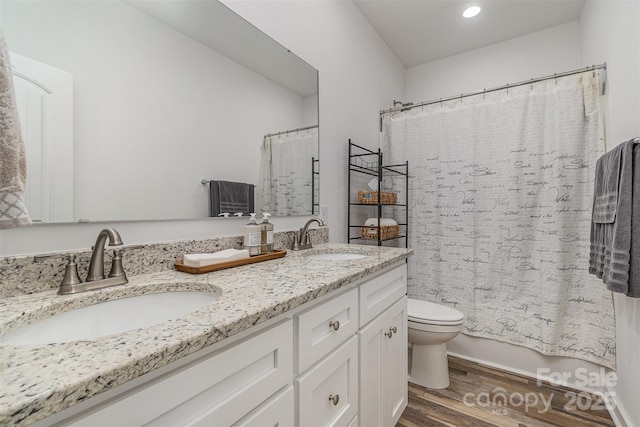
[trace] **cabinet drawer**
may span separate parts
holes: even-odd
[[[404,264],[371,280],[360,287],[359,306],[360,319],[359,326],[363,326],[376,317],[384,311],[395,302],[406,294],[407,272],[407,266]]]
[[[283,427],[294,426],[294,391],[293,386],[288,385],[274,396],[237,422],[233,424],[233,427],[248,427],[252,426],[271,427]],[[210,425],[215,425],[215,421]]]
[[[287,320],[253,337],[198,360],[182,368],[144,384],[100,406],[87,415],[83,414],[73,420],[72,425],[84,426],[89,425],[208,425],[213,419],[217,425],[230,425],[258,406],[292,380],[293,351],[292,347],[293,329],[292,320]]]
[[[358,404],[358,353],[357,338],[355,335],[334,352],[311,369],[302,376],[294,380],[298,400],[297,426],[348,426],[357,414]]]
[[[296,316],[296,332],[298,340],[297,363],[297,373],[303,372],[346,340],[357,333],[358,325],[358,292],[356,288],[345,293]]]

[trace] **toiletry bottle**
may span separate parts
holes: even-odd
[[[274,227],[272,223],[269,222],[269,217],[272,215],[268,213],[263,213],[263,219],[261,225],[261,254],[264,254],[273,252],[273,237],[274,232],[273,231]]]
[[[251,217],[249,223],[246,224],[244,228],[244,249],[248,250],[250,256],[260,255],[261,243],[261,227],[256,220],[256,213],[250,213]]]

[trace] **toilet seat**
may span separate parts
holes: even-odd
[[[458,325],[463,323],[464,319],[464,314],[456,309],[446,306],[426,301],[409,298],[407,312],[408,321],[417,323],[435,325]]]

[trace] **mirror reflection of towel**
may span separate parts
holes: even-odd
[[[15,99],[12,71],[7,48],[4,37],[0,28],[0,162],[0,229],[31,225],[31,220],[24,201],[23,195],[26,179],[26,164],[25,149]]]
[[[232,214],[241,212],[246,216],[254,211],[254,185],[252,184],[224,181],[212,181],[210,183],[210,213],[212,217],[216,217],[221,213],[226,212]]]

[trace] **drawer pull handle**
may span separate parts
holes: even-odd
[[[386,332],[383,334],[389,338],[392,338],[393,334],[396,333],[397,333],[397,327],[393,326],[395,327],[392,327]]]
[[[331,321],[329,324],[330,327],[333,328],[334,331],[338,331],[338,330],[340,327],[340,322],[336,320],[337,321]]]
[[[335,407],[338,404],[339,400],[339,395],[337,394],[335,395],[331,395],[330,394],[329,399],[334,405]]]

